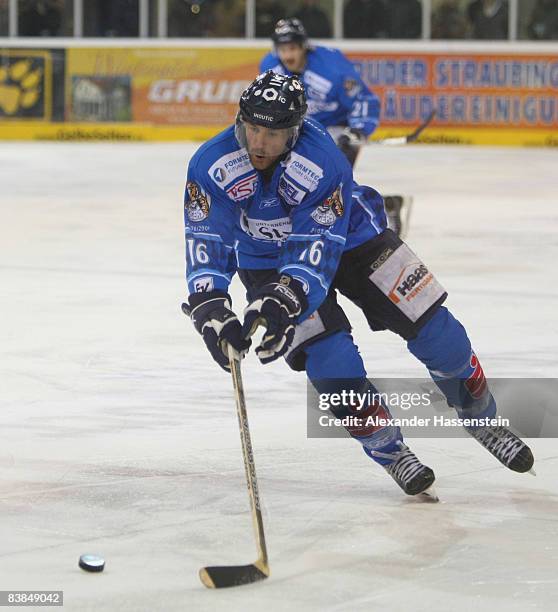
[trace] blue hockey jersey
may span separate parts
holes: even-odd
[[[305,88],[308,104],[308,115],[326,127],[335,126],[347,126],[362,131],[367,137],[375,130],[379,122],[380,102],[376,95],[368,89],[353,65],[338,49],[317,46],[308,48],[304,72],[300,76]],[[266,55],[260,65],[260,73],[270,69],[278,73],[292,75],[280,61],[278,55],[273,52]]]
[[[318,307],[326,296],[344,250],[352,249],[385,229],[386,221],[382,198],[373,189],[354,185],[350,166],[329,135],[321,126],[310,120],[305,120],[295,146],[277,166],[270,180],[266,181],[251,163],[247,151],[238,144],[232,126],[202,145],[190,160],[184,197],[187,283],[189,292],[202,292],[217,289],[226,291],[236,269],[276,269],[300,280],[306,292],[309,306],[297,320],[302,321]]]

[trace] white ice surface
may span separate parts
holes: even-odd
[[[246,563],[256,560],[230,378],[214,365],[179,305],[184,296],[182,194],[186,163],[196,144],[0,144],[0,385],[0,589],[64,589],[65,610],[169,611],[173,610],[486,611],[556,610],[558,597],[558,456],[555,440],[532,440],[538,476],[511,474],[470,439],[410,441],[416,453],[436,470],[440,505],[421,505],[405,497],[387,475],[350,440],[307,440],[305,433],[305,378],[279,363],[262,368],[252,354],[244,363],[245,384],[273,577],[263,583],[225,591],[206,591],[196,576],[201,565]],[[358,163],[357,177],[385,192],[413,193],[416,199],[408,242],[436,272],[450,293],[449,306],[467,327],[488,376],[557,376],[558,158],[555,150],[408,146],[404,148],[367,148]],[[423,376],[424,370],[395,335],[368,332],[361,313],[347,306],[370,376]],[[79,553],[101,552],[108,562],[103,575],[86,574],[77,567]],[[235,281],[232,292],[238,309],[243,303],[242,290]]]

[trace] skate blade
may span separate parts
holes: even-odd
[[[432,486],[415,496],[416,498],[423,502],[430,503],[436,503],[440,501],[435,488]]]
[[[538,475],[536,473],[536,472],[533,467],[526,473],[529,473],[533,475],[534,476]]]

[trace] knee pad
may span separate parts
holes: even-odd
[[[480,361],[472,349],[470,341],[464,328],[445,307],[440,307],[433,317],[421,330],[417,337],[409,341],[407,345],[411,353],[417,357],[427,368],[432,378],[440,390],[444,393],[449,405],[457,408],[460,415],[482,418],[495,416],[496,405],[487,383]]]
[[[422,362],[431,373],[442,372],[448,374],[459,371],[468,360],[471,353],[471,344],[464,328],[458,320],[454,318],[450,311],[446,307],[440,306],[430,320],[421,328],[417,336],[406,343],[410,352]]]

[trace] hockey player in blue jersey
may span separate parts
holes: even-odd
[[[251,337],[260,325],[266,329],[256,352],[263,365],[283,356],[294,370],[304,371],[319,393],[375,393],[351,333],[350,323],[335,298],[338,290],[362,309],[372,330],[388,329],[404,338],[411,353],[421,361],[459,415],[480,419],[495,416],[496,406],[464,328],[443,305],[447,293],[426,266],[387,225],[381,197],[374,189],[354,184],[350,165],[320,125],[304,118],[307,108],[303,86],[297,77],[280,75],[270,71],[258,77],[242,95],[236,123],[200,147],[190,160],[185,193],[185,221],[188,304],[183,305],[215,361],[227,370],[229,345],[240,360],[251,347]],[[361,419],[346,428],[362,445],[366,454],[386,469],[406,494],[415,495],[426,491],[434,481],[434,474],[404,443],[399,427],[368,424],[370,416],[387,417],[390,411],[376,399],[358,411],[350,401],[332,410],[337,417],[356,415]],[[503,427],[481,426],[470,428],[468,432],[508,468],[521,473],[530,469],[534,460],[530,450],[518,437]],[[236,272],[246,287],[248,303],[242,325],[234,311],[228,287]]]
[[[270,69],[277,73],[299,76],[305,87],[308,104],[308,116],[321,123],[329,132],[353,168],[360,150],[368,138],[378,126],[380,111],[380,100],[365,84],[353,65],[339,50],[327,47],[309,45],[306,30],[298,18],[281,19],[276,25],[272,37],[274,50],[263,58],[260,65],[260,73]],[[398,195],[384,197],[384,203],[388,218],[388,225],[399,235],[404,235],[407,229],[404,225],[407,209],[411,204],[411,198]]]

